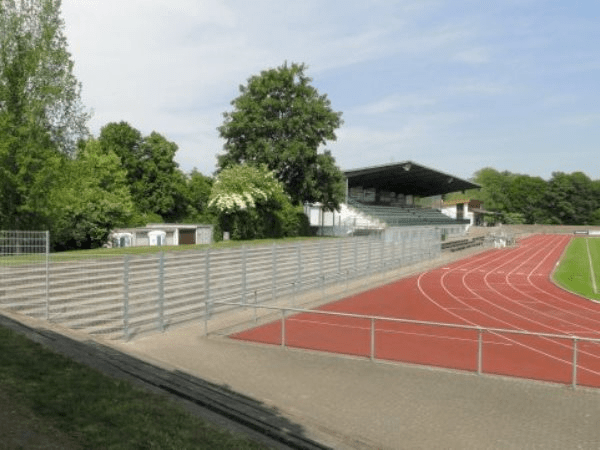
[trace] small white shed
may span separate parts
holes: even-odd
[[[166,244],[166,232],[162,230],[153,230],[148,232],[149,244],[151,246],[161,246]]]
[[[112,247],[128,247],[132,246],[133,240],[133,234],[128,232],[118,232],[112,234]]]

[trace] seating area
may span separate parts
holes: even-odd
[[[480,246],[484,245],[485,240],[485,236],[479,236],[469,239],[460,239],[452,241],[443,242],[441,247],[443,251],[448,251],[452,252],[464,250],[473,247]]]
[[[447,216],[438,210],[429,208],[407,207],[387,206],[362,203],[348,198],[348,205],[391,226],[439,225],[469,223],[469,220],[457,220]]]

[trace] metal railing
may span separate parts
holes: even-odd
[[[475,335],[476,349],[470,365],[460,361],[456,365],[432,364],[436,366],[442,366],[472,371],[480,375],[487,373],[503,374],[510,376],[520,376],[512,372],[512,369],[484,371],[485,353],[485,335],[494,336],[500,340],[492,343],[496,345],[513,346],[517,349],[540,355],[544,358],[557,364],[571,367],[567,378],[551,374],[544,380],[559,382],[567,382],[574,390],[579,384],[579,375],[582,370],[593,374],[593,380],[583,384],[592,387],[600,387],[600,362],[597,371],[581,365],[579,359],[582,354],[588,358],[600,360],[600,338],[592,338],[574,335],[535,332],[519,329],[508,329],[416,320],[311,309],[305,309],[286,306],[279,306],[220,301],[213,301],[212,306],[219,305],[242,308],[254,308],[253,323],[244,323],[244,331],[232,333],[239,334],[241,339],[253,340],[251,336],[243,336],[244,332],[258,325],[258,316],[257,309],[275,312],[264,316],[271,325],[278,323],[280,332],[276,340],[267,343],[278,345],[282,348],[293,348],[319,350],[331,353],[352,354],[365,357],[373,361],[382,361],[415,362],[387,356],[379,357],[377,353],[377,335],[395,332],[377,327],[377,323],[388,323],[424,327],[438,329],[459,330],[469,332]],[[309,315],[356,320],[368,323],[368,327],[361,327],[356,324],[350,326],[323,322],[314,324],[318,327],[341,326],[350,328],[348,336],[356,337],[367,336],[368,344],[361,346],[369,350],[359,355],[355,352],[340,350],[332,352],[326,349],[328,345],[307,347],[302,344],[290,343],[289,321],[300,315]],[[546,345],[552,344],[557,348],[562,347],[570,353],[570,358],[566,359],[556,354],[547,353],[543,347],[534,347],[527,341],[532,339],[543,341]],[[581,344],[593,344],[598,346],[597,353],[592,354],[589,350],[581,350]],[[208,316],[204,323],[205,334],[209,334]],[[525,337],[525,341],[519,341],[513,336]],[[299,319],[298,322],[311,322],[304,319]],[[358,333],[359,328],[368,333]],[[456,337],[444,336],[448,339],[456,339]],[[526,378],[540,379],[534,376]],[[502,364],[507,363],[503,359]]]
[[[24,296],[31,296],[40,308],[45,319],[49,319],[49,292],[50,280],[49,276],[50,258],[49,231],[28,231],[0,230],[0,300],[9,293],[10,288],[6,286],[13,275],[21,267],[20,273],[27,274],[21,281],[19,288]],[[32,278],[36,279],[35,286],[29,282]],[[41,292],[38,286],[42,287]]]
[[[261,303],[309,292],[350,279],[364,279],[378,272],[409,266],[441,255],[439,235],[435,230],[422,229],[397,235],[395,240],[364,238],[335,239],[273,245],[187,251],[146,255],[89,255],[85,253],[66,255],[45,253],[32,259],[23,257],[23,251],[9,250],[19,258],[0,258],[0,307],[31,316],[48,319],[68,327],[118,338],[154,331],[164,331],[167,327],[200,319],[204,316],[206,301],[236,298],[242,300],[252,295]]]

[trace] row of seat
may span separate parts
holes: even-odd
[[[447,216],[438,210],[426,208],[402,207],[375,205],[364,204],[351,199],[348,203],[353,207],[390,225],[420,225],[443,224],[455,224],[460,222]]]

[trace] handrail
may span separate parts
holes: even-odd
[[[491,333],[500,337],[507,334],[530,336],[553,339],[567,339],[572,341],[572,355],[570,363],[572,370],[570,383],[573,389],[577,389],[578,381],[578,342],[600,343],[600,338],[590,338],[569,334],[542,333],[517,329],[508,329],[436,322],[423,321],[411,319],[405,319],[371,315],[363,315],[320,310],[309,310],[292,307],[287,307],[253,304],[245,304],[230,302],[213,301],[213,304],[227,305],[245,307],[254,307],[254,316],[256,322],[256,309],[261,308],[271,310],[280,311],[281,331],[281,347],[286,348],[286,313],[290,312],[295,313],[316,314],[357,319],[368,320],[370,333],[369,342],[370,351],[368,356],[372,362],[377,360],[375,343],[376,337],[375,321],[382,321],[447,328],[466,330],[477,332],[476,372],[479,376],[484,373],[483,358],[484,333]],[[208,319],[205,313],[205,334],[208,335]]]
[[[245,307],[251,307],[281,311],[299,313],[306,313],[326,315],[369,320],[376,320],[409,324],[421,325],[469,330],[474,331],[485,331],[497,334],[515,334],[558,339],[572,339],[583,340],[589,342],[600,342],[600,338],[589,338],[571,334],[562,334],[544,333],[514,329],[508,329],[468,325],[406,319],[372,315],[364,315],[321,310],[314,310],[291,307],[276,306],[270,305],[216,301],[216,300],[209,303],[216,304]]]

